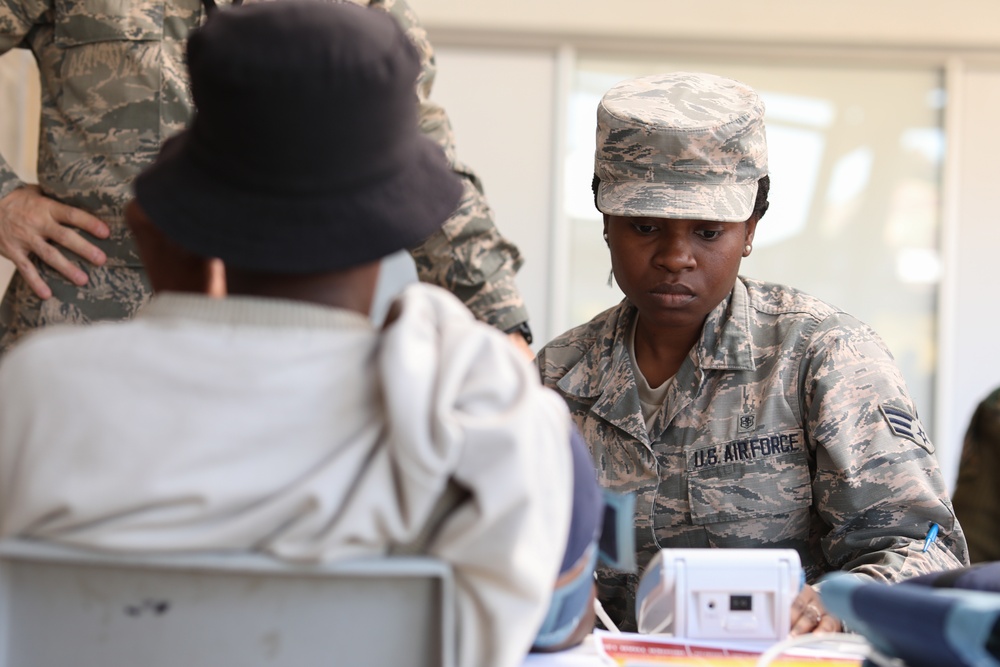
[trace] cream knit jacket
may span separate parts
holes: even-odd
[[[38,538],[88,548],[120,552],[252,550],[299,562],[384,554],[390,546],[414,538],[450,478],[468,490],[472,498],[449,515],[427,551],[453,564],[458,579],[459,664],[517,666],[532,642],[545,611],[562,556],[570,518],[572,489],[568,412],[560,397],[540,386],[536,371],[500,333],[475,321],[456,298],[438,288],[414,284],[398,299],[399,317],[382,331],[356,313],[275,300],[160,294],[132,322],[51,328],[28,338],[3,359],[0,376],[0,535]]]

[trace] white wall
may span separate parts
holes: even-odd
[[[977,403],[1000,384],[1000,212],[1000,169],[996,159],[1000,152],[1000,133],[997,128],[1000,105],[1000,69],[973,69],[955,72],[960,98],[953,107],[953,149],[954,167],[953,225],[948,235],[950,284],[942,299],[950,317],[941,325],[944,336],[940,372],[945,380],[937,410],[952,418],[946,435],[948,444],[959,443]],[[951,449],[946,455],[952,457],[957,453]]]
[[[555,59],[551,52],[530,50],[511,51],[444,47],[436,51],[439,72],[432,97],[447,110],[455,131],[458,158],[472,168],[484,182],[487,198],[502,233],[519,247],[525,262],[516,278],[530,315],[536,350],[555,333],[548,324],[552,289],[550,233],[550,221],[554,203],[553,168],[555,151],[552,141],[555,118]],[[372,315],[375,322],[381,321],[392,297],[407,283],[416,279],[416,272],[407,253],[398,253],[383,262]],[[530,101],[530,113],[525,109],[524,102]]]
[[[979,49],[1000,48],[1000,4],[992,0],[955,0],[945,3],[935,0],[839,0],[835,2],[792,0],[714,0],[710,3],[651,0],[531,0],[412,0],[412,4],[433,36],[442,34],[501,33],[519,38],[541,35],[556,35],[580,41],[618,39],[630,42],[672,39],[711,41],[721,45],[732,43],[789,44],[831,44],[867,47],[921,47]]]
[[[549,262],[554,190],[554,143],[556,88],[556,56],[552,51],[476,49],[442,47],[437,50],[438,75],[432,95],[447,111],[454,127],[458,158],[473,168],[481,178],[500,231],[517,245],[526,259],[517,279],[530,314],[536,349],[555,334],[548,326],[552,281]]]

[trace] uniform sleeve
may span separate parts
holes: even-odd
[[[453,130],[445,111],[429,98],[436,70],[433,49],[423,28],[412,10],[404,0],[372,0],[370,6],[382,9],[394,16],[417,47],[421,57],[422,69],[417,82],[417,93],[420,103],[420,123],[422,132],[442,147],[455,173],[463,179],[464,193],[457,209],[441,229],[419,246],[411,251],[420,280],[440,286],[456,294],[479,319],[505,331],[528,319],[528,313],[515,282],[515,276],[523,262],[518,248],[502,236],[496,227],[493,213],[486,200],[481,183],[475,173],[456,158]]]
[[[47,2],[8,0],[0,0],[0,55],[20,45],[32,27],[48,9]],[[4,197],[14,190],[24,185],[7,161],[4,156],[0,155],[0,198]]]
[[[826,559],[837,568],[885,581],[894,581],[937,570],[957,568],[968,563],[966,541],[952,508],[933,448],[921,424],[901,374],[886,347],[874,331],[849,316],[839,315],[828,318],[813,335],[802,371],[804,417],[814,459],[813,504],[830,531],[819,540]],[[924,538],[931,523],[940,525],[940,538],[924,553]]]

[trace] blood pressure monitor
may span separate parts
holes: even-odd
[[[640,581],[636,602],[638,628],[640,633],[662,633],[690,639],[747,639],[778,640],[786,637],[790,629],[791,605],[805,581],[798,552],[791,549],[721,549],[663,549],[651,560]]]

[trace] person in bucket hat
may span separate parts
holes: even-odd
[[[413,85],[420,65],[414,47],[390,16],[356,5],[292,0],[218,11],[189,40],[187,55],[197,112],[193,125],[166,143],[155,163],[139,175],[126,215],[157,293],[133,321],[53,328],[30,335],[0,363],[0,536],[49,540],[83,548],[129,553],[253,550],[296,563],[417,552],[445,559],[456,571],[457,665],[514,667],[533,644],[546,650],[577,641],[592,617],[593,559],[602,503],[590,459],[559,396],[542,387],[530,362],[500,332],[476,320],[453,294],[428,284],[411,285],[394,303],[386,324],[376,329],[368,317],[381,257],[420,242],[441,226],[458,203],[462,188],[439,147],[419,133]]]
[[[705,73],[672,72],[628,80],[611,87],[598,106],[593,188],[615,279],[625,295],[623,302],[549,342],[536,358],[544,384],[561,393],[597,464],[599,481],[610,490],[635,493],[636,574],[599,567],[598,596],[613,622],[628,630],[636,629],[635,594],[643,570],[659,549],[675,547],[796,548],[808,580],[792,607],[792,634],[838,630],[840,621],[826,613],[813,585],[826,572],[842,570],[886,582],[968,564],[967,542],[955,517],[933,450],[901,374],[886,346],[871,328],[837,308],[787,286],[762,282],[740,275],[741,260],[751,254],[757,227],[768,208],[769,179],[763,102],[752,88],[737,81]],[[924,545],[930,524],[938,526],[937,538]]]

